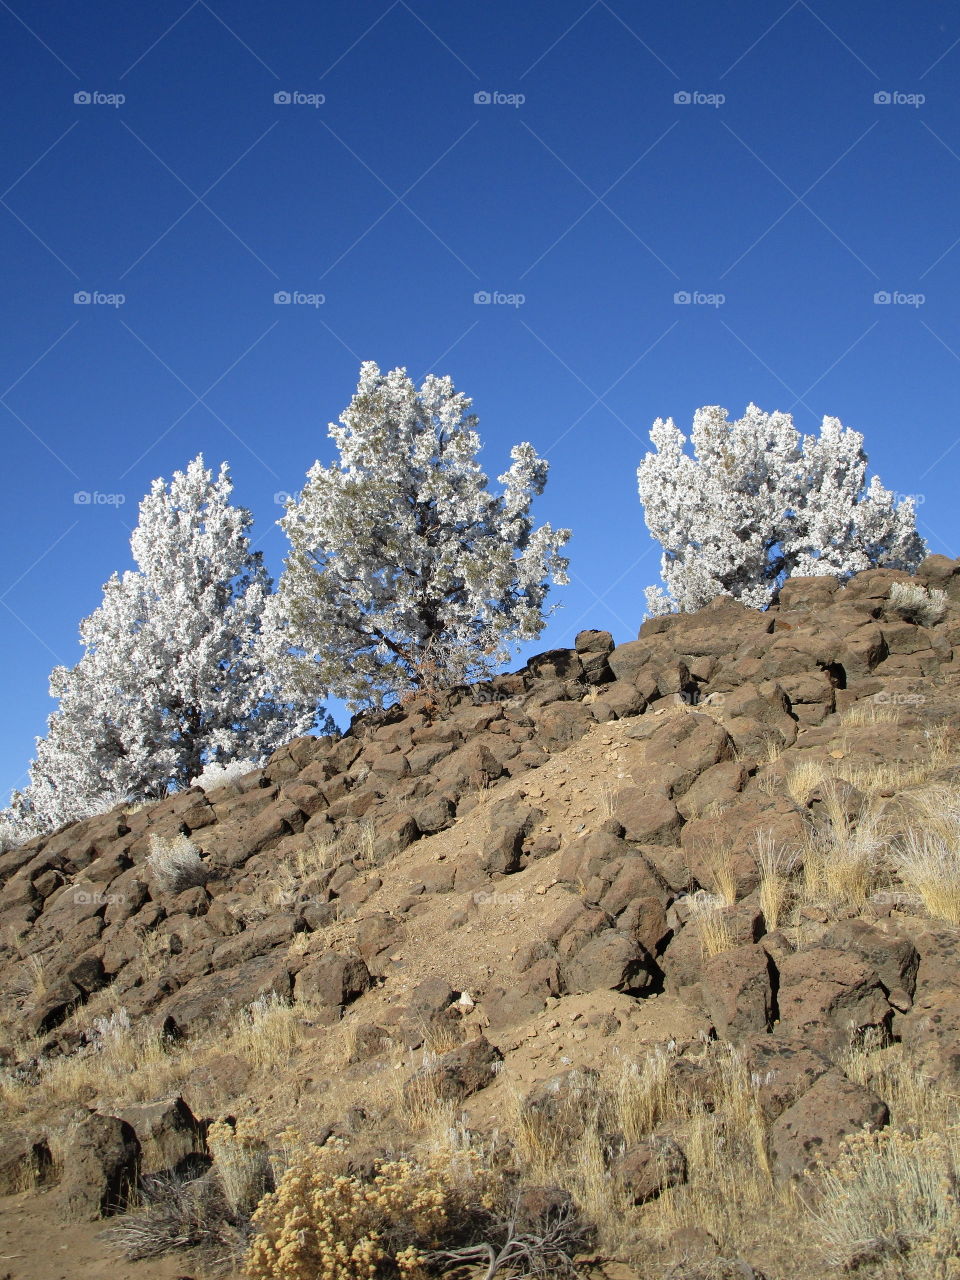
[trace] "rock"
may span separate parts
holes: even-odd
[[[47,990],[38,1001],[32,1013],[27,1017],[26,1022],[34,1035],[43,1035],[59,1025],[66,1019],[76,1006],[83,1002],[83,994],[77,986],[68,980],[63,979]]]
[[[412,810],[411,815],[420,832],[426,835],[432,834],[447,827],[452,823],[454,816],[454,806],[448,796],[433,794],[416,805]]]
[[[568,1190],[554,1186],[529,1185],[521,1188],[517,1196],[515,1204],[516,1219],[521,1228],[541,1234],[563,1216],[568,1214],[574,1206],[573,1198]],[[587,633],[605,635],[606,633]]]
[[[668,893],[661,879],[641,855],[625,857],[609,887],[600,900],[601,907],[611,915],[617,915],[631,902],[641,898],[652,897],[664,902],[668,899]]]
[[[575,639],[575,646],[582,668],[582,679],[589,685],[598,685],[613,680],[613,674],[609,666],[608,658],[614,647],[613,637],[608,631],[586,630],[578,633]]]
[[[768,1120],[773,1120],[800,1098],[819,1078],[831,1070],[833,1065],[827,1057],[808,1047],[802,1039],[758,1034],[747,1037],[740,1043],[744,1063],[750,1074],[761,1108]]]
[[[896,1029],[898,1035],[910,1045],[917,1062],[928,1077],[955,1091],[960,1084],[960,987],[954,984],[940,989],[926,987],[918,994],[907,1017],[897,1018]]]
[[[635,994],[651,987],[654,983],[657,970],[650,957],[632,937],[616,930],[608,929],[590,940],[582,948],[562,969],[566,988],[570,993],[584,993],[597,990],[617,990]]]
[[[616,680],[602,686],[601,694],[591,705],[594,718],[602,722],[612,719],[620,719],[641,714],[647,708],[647,700],[641,691],[632,682],[624,680]]]
[[[250,1082],[255,1070],[251,1063],[235,1054],[221,1053],[207,1058],[202,1065],[193,1069],[181,1085],[181,1097],[193,1115],[223,1114],[225,1109],[250,1090]]]
[[[413,815],[401,813],[389,818],[378,827],[374,843],[374,854],[378,861],[391,858],[405,849],[420,837],[421,831]]]
[[[128,1106],[118,1111],[117,1117],[132,1128],[140,1145],[140,1161],[139,1168],[141,1176],[164,1174],[183,1176],[197,1168],[197,1155],[205,1151],[203,1128],[180,1095],[152,1102]]]
[[[459,993],[444,979],[436,976],[423,981],[414,988],[410,1002],[411,1008],[419,1017],[428,1022],[443,1014],[458,997]]]
[[[706,1009],[720,1039],[738,1042],[744,1035],[767,1030],[773,1018],[773,999],[770,975],[770,963],[765,952],[758,944],[737,947],[704,960],[700,983]]]
[[[288,944],[301,924],[298,917],[288,912],[277,912],[253,928],[235,934],[215,947],[212,956],[213,966],[217,969],[229,969],[255,957],[266,955],[276,947]]]
[[[926,587],[944,591],[953,602],[960,602],[960,560],[952,559],[937,553],[926,557],[917,570],[916,577]]]
[[[591,1115],[596,1109],[599,1096],[599,1075],[594,1069],[585,1068],[572,1068],[549,1077],[529,1091],[522,1102],[522,1110],[528,1122],[558,1138],[563,1137],[573,1140],[582,1135]]]
[[[888,1000],[899,1009],[909,1009],[915,990],[920,958],[917,949],[907,938],[875,928],[861,918],[837,922],[829,928],[820,940],[820,946],[853,952],[875,970],[888,993]]]
[[[627,787],[616,794],[613,800],[613,814],[617,821],[622,824],[627,840],[645,844],[674,844],[684,822],[674,802],[665,794],[645,791],[638,787]]]
[[[461,1101],[489,1085],[494,1079],[503,1054],[482,1035],[430,1061],[412,1075],[404,1086],[404,1093],[411,1099],[428,1097],[446,1100]]]
[[[478,864],[481,870],[489,874],[509,874],[520,869],[520,862],[524,841],[543,816],[542,811],[509,798],[498,802],[490,807],[487,822],[487,830]]]
[[[7,1128],[4,1133],[3,1149],[0,1153],[0,1195],[11,1195],[31,1189],[47,1180],[52,1168],[52,1156],[45,1139],[37,1133],[28,1133]]]
[[[267,955],[253,958],[233,969],[222,972],[203,974],[186,982],[177,992],[161,1003],[155,1020],[166,1033],[180,1037],[189,1037],[224,1022],[239,1009],[247,1007],[259,998],[274,996],[284,1000],[289,999],[291,985],[290,974],[282,960]]]
[[[312,1000],[341,1012],[347,1006],[369,989],[372,979],[366,964],[359,956],[348,956],[333,952],[328,952],[303,967],[296,976],[295,991],[297,1000]]]
[[[831,603],[839,587],[837,580],[826,576],[798,576],[787,579],[777,593],[776,602],[782,609],[792,609],[804,606],[816,609]]]
[[[629,1148],[611,1162],[611,1173],[618,1179],[631,1202],[635,1204],[643,1204],[655,1198],[665,1189],[679,1185],[687,1180],[687,1161],[684,1152],[671,1137],[653,1134],[649,1139]]]
[[[820,1162],[828,1165],[835,1161],[844,1138],[864,1128],[874,1130],[885,1126],[890,1118],[887,1106],[875,1093],[849,1080],[840,1071],[832,1070],[823,1075],[791,1106],[782,1113],[773,1125],[770,1134],[770,1149],[774,1174],[781,1179],[797,1178]]]
[[[884,1033],[889,1028],[891,1013],[880,979],[872,967],[852,957],[849,952],[826,948],[810,948],[787,956],[780,962],[778,1000],[780,1019],[778,1032],[800,1035],[813,1047],[832,1055],[848,1046],[851,1040],[870,1028]]]
[[[120,1118],[93,1114],[81,1122],[65,1141],[63,1151],[63,1174],[59,1190],[59,1205],[65,1216],[72,1220],[89,1221],[121,1211],[125,1208],[137,1181],[140,1146],[132,1127]]]
[[[705,769],[680,798],[675,802],[683,819],[699,818],[708,811],[724,808],[731,804],[746,785],[749,775],[743,764],[738,761],[722,761]]]
[[[541,744],[551,751],[561,750],[579,740],[593,725],[595,721],[590,707],[579,702],[557,702],[548,703],[545,707],[531,709],[530,714],[536,728],[537,736]]]

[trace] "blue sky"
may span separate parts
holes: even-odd
[[[872,468],[896,491],[921,495],[920,526],[933,551],[959,554],[955,491],[960,373],[960,10],[941,3],[636,3],[629,0],[438,0],[156,1],[151,5],[0,2],[0,59],[4,89],[0,272],[6,313],[0,345],[0,418],[4,437],[0,793],[19,784],[49,710],[48,670],[78,660],[77,621],[97,606],[104,580],[129,564],[128,534],[148,485],[202,451],[210,464],[226,458],[274,574],[285,551],[275,494],[298,491],[311,462],[332,459],[326,428],[352,396],[360,360],[448,374],[475,402],[489,475],[503,471],[511,443],[528,438],[552,463],[538,517],[572,527],[572,579],[537,649],[566,644],[585,625],[631,640],[643,616],[643,588],[658,579],[658,550],[645,533],[634,477],[654,418],[672,415],[682,427],[700,404],[792,410],[801,429],[814,430],[826,412],[865,432]],[[322,304],[274,302],[274,294],[324,295]],[[476,303],[476,293],[514,299]]]

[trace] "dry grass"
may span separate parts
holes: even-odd
[[[960,1210],[955,1193],[960,1167],[960,1127],[956,1126],[944,1133],[919,1136],[894,1129],[850,1137],[837,1163],[822,1174],[819,1203],[815,1215],[827,1262],[850,1271],[869,1263],[880,1266],[872,1274],[907,1280],[944,1280],[956,1276],[960,1251]]]
[[[898,723],[901,717],[901,706],[891,701],[886,701],[875,696],[866,698],[852,705],[842,712],[840,718],[843,727],[861,727],[874,725]]]
[[[227,1203],[233,1214],[242,1218],[250,1215],[264,1195],[273,1187],[273,1172],[266,1143],[251,1123],[242,1120],[235,1125],[220,1121],[210,1125],[207,1136],[208,1149],[213,1157],[215,1173]]]
[[[703,956],[714,956],[732,949],[735,945],[735,937],[729,921],[729,904],[720,897],[701,890],[690,897],[690,924],[695,928]]]
[[[791,768],[786,777],[786,788],[788,796],[798,805],[804,805],[812,792],[823,783],[827,775],[827,769],[823,760],[802,757],[798,763]]]
[[[287,1065],[295,1050],[304,1038],[304,1006],[289,1003],[274,994],[259,998],[240,1014],[229,1037],[229,1050],[239,1055],[264,1072],[278,1071]]]
[[[758,831],[756,838],[755,857],[760,874],[759,889],[759,900],[767,931],[778,929],[795,890],[793,878],[798,861],[797,855],[774,841],[769,832]]]
[[[890,835],[890,824],[878,805],[868,801],[854,817],[847,813],[841,788],[826,783],[822,789],[825,816],[823,821],[808,833],[802,853],[803,866],[802,891],[805,900],[832,910],[849,908],[862,909],[870,896],[889,882],[887,854]]]
[[[891,860],[899,880],[906,890],[916,897],[929,916],[960,926],[960,787],[933,786],[905,798],[906,831],[891,853]]]
[[[153,834],[149,840],[150,851],[145,862],[157,890],[168,893],[179,893],[188,888],[205,884],[210,874],[210,868],[202,859],[198,847],[186,836],[163,837]]]
[[[733,906],[737,898],[737,882],[731,846],[726,840],[716,838],[705,842],[699,852],[703,863],[709,875],[713,894],[720,898],[725,906]],[[712,816],[708,810],[707,816]]]
[[[888,598],[892,608],[908,620],[924,626],[930,626],[941,620],[946,613],[948,598],[944,591],[933,588],[925,588],[917,582],[895,582],[891,586]]]

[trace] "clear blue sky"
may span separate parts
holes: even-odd
[[[284,551],[274,494],[298,490],[312,461],[332,458],[325,427],[350,399],[361,359],[447,374],[475,400],[489,475],[503,471],[512,442],[529,438],[553,467],[538,516],[572,527],[572,581],[538,648],[568,644],[581,626],[610,628],[619,642],[634,637],[659,558],[644,529],[633,475],[657,415],[686,424],[700,404],[791,410],[805,431],[828,413],[865,432],[872,466],[892,489],[922,495],[921,527],[933,550],[956,555],[957,388],[960,383],[960,9],[931,1],[636,4],[633,0],[420,0],[156,1],[152,4],[0,1],[0,59],[4,92],[0,271],[6,314],[0,346],[0,419],[4,428],[0,795],[19,784],[49,710],[48,669],[78,660],[77,621],[97,606],[105,578],[129,565],[128,537],[142,493],[202,450],[210,464],[226,458],[274,574]],[[322,306],[274,303],[278,291],[325,295]],[[122,305],[73,302],[80,292],[126,296]],[[725,296],[722,305],[674,302],[681,292]],[[925,296],[923,304],[873,302],[877,292]],[[523,304],[473,302],[481,292],[525,296]],[[76,504],[75,492],[126,498]]]

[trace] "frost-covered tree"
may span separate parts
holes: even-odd
[[[656,586],[646,589],[648,612],[694,611],[719,594],[730,594],[750,607],[764,608],[788,575],[832,575],[842,580],[869,567],[887,567],[913,571],[926,553],[916,529],[915,506],[910,498],[898,502],[874,475],[867,484],[863,435],[825,416],[819,435],[800,435],[788,413],[766,413],[750,403],[742,419],[730,423],[725,409],[713,406],[697,410],[690,438],[694,456],[684,451],[688,439],[671,420],[657,419],[650,434],[655,451],[647,453],[637,472],[647,528],[663,548],[661,571],[667,592]]]
[[[507,658],[511,644],[537,636],[544,626],[547,577],[565,584],[567,561],[560,553],[570,531],[534,526],[530,513],[532,499],[544,489],[548,468],[529,443],[511,450],[512,465],[499,479],[503,492],[492,494],[476,457],[481,446],[469,398],[455,390],[450,377],[427,376],[419,391],[401,367],[383,375],[375,363],[363,363],[356,395],[329,432],[340,458],[330,466],[313,465],[299,499],[290,502],[280,523],[292,546],[265,624],[276,660],[283,663],[290,686],[299,692],[324,691],[345,699],[353,708],[377,704],[415,688],[441,687],[479,676]]]
[[[271,587],[260,553],[250,550],[251,513],[230,503],[232,486],[225,463],[216,479],[199,456],[167,484],[158,479],[140,505],[139,522],[130,541],[137,570],[113,576],[105,586],[102,603],[79,627],[84,653],[74,668],[56,667],[50,678],[50,693],[59,700],[30,770],[31,780],[23,799],[37,828],[47,828],[103,810],[124,799],[154,797],[188,784],[208,762],[226,762],[238,757],[257,759],[312,725],[316,715],[315,702],[280,697],[257,640]]]

